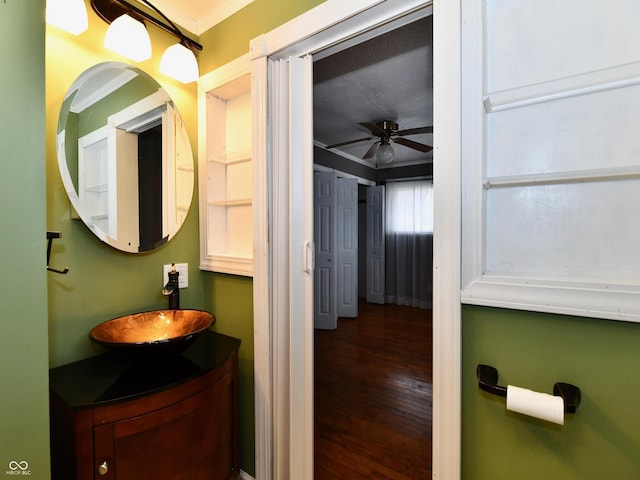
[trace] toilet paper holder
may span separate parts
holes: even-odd
[[[496,368],[488,365],[478,364],[476,372],[479,388],[489,393],[503,397],[507,397],[507,387],[498,385],[498,372]],[[564,402],[564,409],[565,413],[575,413],[581,398],[580,388],[568,383],[559,382],[554,384],[553,395],[562,397]]]

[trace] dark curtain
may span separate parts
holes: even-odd
[[[428,309],[432,307],[432,282],[433,234],[426,234],[388,233],[386,235],[386,251],[385,255],[386,281],[385,287],[386,293],[385,303],[390,303]]]

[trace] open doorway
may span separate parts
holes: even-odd
[[[430,185],[433,174],[431,148],[433,87],[432,78],[432,17],[428,16],[328,56],[314,60],[314,162],[316,170],[334,172],[336,176],[358,179],[358,311],[355,318],[337,318],[336,331],[315,330],[315,472],[318,479],[345,478],[346,464],[336,468],[336,458],[350,458],[348,463],[359,465],[349,475],[392,475],[396,478],[425,478],[431,470],[431,400],[432,340],[431,283],[426,288],[428,293],[410,301],[415,307],[408,307],[405,298],[401,300],[392,286],[373,303],[367,301],[371,263],[367,257],[367,237],[372,238],[371,228],[367,228],[367,190],[402,181],[418,180]],[[380,137],[368,126],[393,122],[396,130],[406,134],[408,146]],[[414,270],[432,272],[431,255],[411,259],[420,265]],[[374,153],[388,142],[394,155],[391,162]],[[427,236],[431,253],[432,228]],[[386,270],[381,268],[383,284]],[[407,418],[414,427],[407,428]],[[394,452],[393,448],[405,444]]]
[[[313,478],[313,363],[312,272],[313,264],[312,185],[313,161],[312,56],[331,49],[337,42],[346,40],[361,32],[377,33],[398,21],[407,23],[434,13],[434,110],[437,128],[434,132],[434,204],[435,208],[434,225],[433,366],[433,473],[440,478],[459,478],[460,474],[460,241],[460,170],[461,148],[460,81],[460,4],[453,2],[422,0],[397,2],[372,0],[328,0],[311,11],[251,42],[252,97],[255,131],[261,131],[266,124],[273,126],[267,134],[254,139],[253,160],[254,179],[265,178],[268,182],[254,184],[254,349],[256,358],[266,359],[255,364],[256,390],[256,475],[267,478],[273,470],[278,478]]]

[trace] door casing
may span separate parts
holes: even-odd
[[[332,47],[361,33],[384,30],[396,20],[408,23],[428,14],[434,14],[434,204],[434,318],[433,439],[433,478],[460,479],[460,367],[461,347],[460,324],[460,264],[461,212],[460,208],[461,132],[461,0],[411,0],[400,2],[392,0],[328,0],[317,7],[251,42],[254,132],[254,178],[265,180],[254,185],[254,245],[255,253],[254,294],[254,344],[256,365],[256,479],[272,479],[278,472],[301,473],[297,478],[311,479],[313,475],[313,416],[308,414],[313,394],[307,387],[313,376],[313,364],[305,361],[312,349],[312,338],[298,337],[285,307],[278,304],[282,290],[292,291],[300,272],[285,272],[280,268],[286,260],[278,239],[292,238],[285,221],[274,231],[273,218],[289,215],[293,210],[287,199],[287,189],[298,180],[287,167],[273,161],[281,155],[290,155],[278,129],[288,129],[286,114],[272,121],[271,110],[292,111],[310,102],[312,78],[299,90],[300,96],[290,96],[292,85],[285,86],[281,92],[270,90],[269,83],[275,74],[269,62],[330,51]],[[275,395],[275,387],[282,382],[291,391],[301,392],[302,410],[300,424],[290,423],[291,416],[282,422],[283,401],[294,398]],[[290,251],[303,253],[304,245],[290,245]],[[293,229],[298,228],[295,216],[289,219]],[[312,312],[305,312],[305,322],[312,321]],[[312,240],[300,238],[301,244]],[[301,212],[311,217],[313,212]]]

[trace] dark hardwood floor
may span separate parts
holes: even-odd
[[[405,479],[431,479],[432,369],[432,311],[392,305],[376,305],[360,302],[358,319],[338,319],[338,328],[333,331],[315,330],[315,387],[314,480]]]

